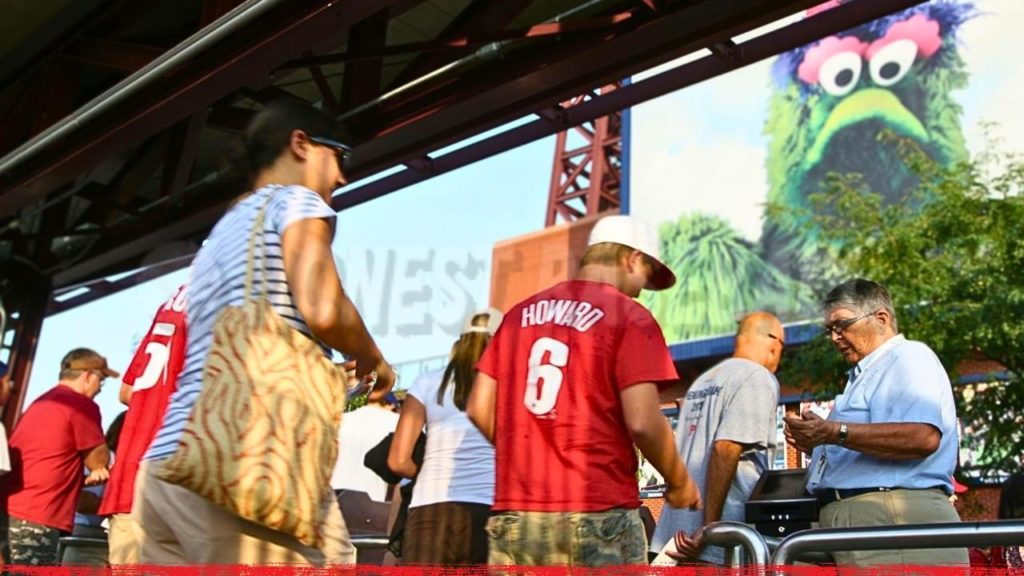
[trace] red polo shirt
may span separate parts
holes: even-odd
[[[105,442],[102,430],[99,407],[88,397],[62,385],[58,385],[38,398],[21,417],[9,442],[13,471],[7,482],[9,516],[69,532],[72,530],[76,504],[84,479],[83,468],[84,453]]]

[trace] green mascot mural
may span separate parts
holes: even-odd
[[[946,164],[966,158],[960,108],[952,93],[967,84],[967,72],[958,52],[957,29],[975,13],[972,3],[952,0],[933,0],[781,55],[772,66],[772,93],[765,128],[769,141],[766,163],[769,203],[783,209],[766,212],[761,238],[755,243],[745,241],[723,219],[701,214],[683,214],[676,222],[663,224],[660,230],[663,252],[681,280],[678,286],[669,291],[647,295],[645,301],[664,328],[670,342],[733,332],[737,315],[755,308],[772,309],[785,320],[805,319],[813,314],[813,289],[837,272],[835,265],[819,254],[815,231],[794,215],[809,208],[808,196],[820,191],[829,173],[861,173],[866,185],[890,202],[900,202],[914,175],[903,165],[895,146],[878,140],[883,129],[913,140],[939,163]],[[812,10],[809,15],[840,3],[834,0]]]

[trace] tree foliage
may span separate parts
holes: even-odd
[[[893,297],[901,330],[909,338],[926,342],[937,354],[955,382],[960,380],[956,370],[966,360],[991,360],[1006,368],[988,379],[1006,383],[987,387],[980,394],[957,388],[958,412],[971,434],[963,438],[968,445],[984,444],[983,458],[973,464],[989,471],[1020,469],[1024,438],[1020,431],[1024,420],[1024,388],[1019,379],[1024,370],[1024,193],[1024,163],[1018,155],[1001,151],[1002,145],[989,136],[986,154],[946,167],[930,159],[915,143],[884,132],[879,138],[898,145],[903,160],[918,177],[901,202],[887,203],[856,174],[831,175],[823,192],[813,195],[807,217],[820,232],[819,247],[825,257],[835,259],[850,275],[870,278],[886,285]],[[811,344],[786,359],[782,375],[785,381],[827,383],[816,389],[833,393],[845,367],[825,340]]]

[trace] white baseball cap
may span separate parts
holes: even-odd
[[[461,334],[476,333],[486,333],[492,336],[496,333],[503,319],[503,313],[494,308],[487,308],[487,309],[475,312],[467,317],[462,329]],[[473,321],[475,317],[484,314],[488,315],[487,325],[474,325]]]
[[[591,232],[588,246],[608,242],[620,244],[641,252],[651,258],[655,263],[653,275],[645,287],[649,290],[662,290],[672,287],[676,281],[675,274],[662,262],[660,254],[660,243],[656,229],[648,223],[633,216],[620,215],[602,217],[596,224]]]

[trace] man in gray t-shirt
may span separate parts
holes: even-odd
[[[700,487],[704,510],[687,510],[664,507],[649,549],[658,553],[680,532],[678,552],[667,553],[674,560],[684,562],[702,561],[723,564],[723,549],[713,546],[705,549],[698,533],[703,526],[719,520],[744,521],[744,505],[762,472],[768,469],[773,458],[776,432],[776,408],[779,396],[779,386],[773,374],[778,367],[784,344],[784,331],[778,319],[769,313],[755,311],[740,322],[733,357],[719,363],[698,377],[681,402],[679,419],[675,433],[677,446],[691,476]]]

